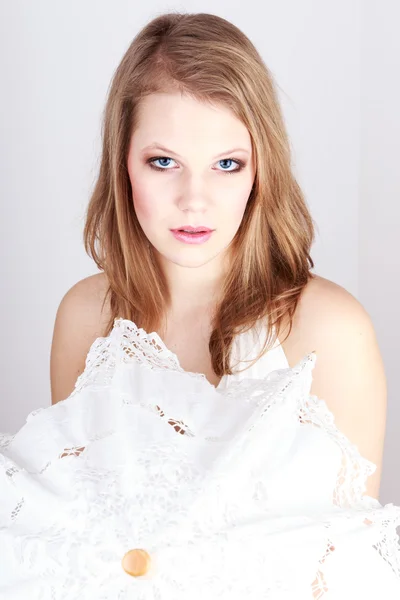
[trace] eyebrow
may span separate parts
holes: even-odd
[[[181,156],[172,150],[165,147],[157,142],[153,142],[153,143],[143,148],[142,151],[143,152],[147,150],[161,150],[169,154],[173,154],[179,158],[183,158]],[[249,155],[249,151],[246,149],[237,147],[239,148],[234,148],[226,151],[214,156],[214,159],[224,156],[229,155],[235,152],[243,152]]]

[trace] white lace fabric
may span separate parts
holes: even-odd
[[[69,398],[48,408],[33,411],[17,434],[0,436],[0,600],[129,600],[231,599],[274,600],[400,598],[400,547],[396,529],[400,524],[400,508],[365,496],[366,479],[376,469],[337,428],[324,401],[309,394],[316,354],[307,355],[293,368],[274,370],[261,379],[252,377],[231,383],[227,389],[215,389],[202,374],[187,373],[155,333],[148,334],[129,320],[116,319],[110,336],[96,339],[87,356],[85,369]],[[152,558],[150,572],[135,578],[124,571],[121,561],[128,549],[144,548]]]

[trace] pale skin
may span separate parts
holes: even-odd
[[[132,137],[127,160],[127,166],[131,182],[135,211],[141,226],[159,259],[167,278],[172,299],[171,315],[192,316],[194,310],[208,308],[212,294],[218,294],[222,274],[225,251],[240,225],[255,176],[251,139],[247,128],[226,108],[207,105],[179,94],[153,94],[144,100],[139,115],[139,125]],[[169,230],[185,225],[202,225],[216,230],[206,245],[190,246],[174,239]],[[162,172],[154,170],[146,161],[154,157],[164,157],[153,162]],[[156,147],[149,149],[155,142],[169,148],[168,152]],[[237,173],[239,164],[233,161],[244,161],[246,166]],[[241,149],[229,153],[233,149]]]
[[[165,343],[182,358],[186,370],[206,372],[213,384],[219,383],[210,366],[207,339],[209,332],[208,308],[213,294],[217,294],[226,248],[238,229],[254,179],[255,169],[250,135],[245,126],[227,108],[210,106],[178,94],[154,94],[146,99],[142,107],[139,126],[132,137],[128,161],[136,214],[145,233],[160,258],[168,280],[173,301]],[[315,350],[317,355],[311,393],[325,400],[334,414],[337,426],[359,449],[362,455],[377,464],[377,471],[369,478],[366,493],[374,497],[379,495],[386,415],[386,382],[383,363],[370,317],[360,303],[342,287],[326,279],[318,277],[306,286],[296,312],[293,330],[283,346],[289,365],[293,366],[306,354]],[[217,229],[205,245],[189,246],[174,239],[168,230],[185,224],[204,225]],[[245,160],[245,166],[240,172],[229,175],[222,170],[232,170],[238,166],[226,160],[231,158]],[[155,156],[165,158],[154,163],[168,172],[154,172],[144,160]],[[170,151],[144,149],[155,141]],[[243,152],[219,154],[232,148],[243,148]],[[193,339],[199,338],[200,330],[204,334],[197,347],[193,345]]]
[[[213,300],[218,298],[227,249],[240,225],[255,176],[251,139],[247,128],[226,108],[207,105],[177,94],[155,94],[146,98],[139,113],[139,125],[132,137],[127,160],[136,214],[143,230],[149,240],[167,278],[172,300],[167,316],[167,328],[162,337],[167,346],[179,356],[184,356],[182,368],[204,372],[213,384],[218,384],[218,378],[212,371],[208,349],[211,317],[210,312]],[[197,246],[185,244],[176,240],[169,230],[186,225],[205,226],[216,230],[206,244]],[[153,165],[163,168],[163,172],[152,169],[147,160],[164,156],[154,161]],[[169,152],[160,149],[159,145],[169,148]],[[245,164],[238,172],[240,161]]]
[[[171,292],[172,303],[167,318],[168,326],[163,341],[174,352],[185,370],[204,373],[212,385],[218,385],[219,379],[212,370],[208,346],[211,308],[217,300],[229,245],[239,227],[254,180],[255,168],[250,136],[245,126],[225,107],[208,105],[174,93],[147,96],[141,108],[138,126],[132,137],[127,160],[136,213],[141,226],[165,272]],[[292,331],[282,345],[290,366],[294,365],[309,352],[316,351],[317,358],[313,373],[311,393],[326,401],[338,427],[358,448],[362,456],[377,464],[377,470],[367,481],[366,495],[379,498],[386,415],[387,392],[384,366],[371,319],[359,301],[342,287],[317,275],[304,289],[295,314]],[[52,348],[52,403],[69,394],[78,374],[83,371],[86,354],[92,341],[101,335],[109,316],[106,311],[100,314],[100,308],[107,286],[105,274],[101,273],[78,282],[64,297],[57,315]],[[176,240],[169,230],[184,225],[204,225],[215,230],[209,241],[201,245],[188,245]],[[81,326],[73,330],[66,316],[69,307],[82,315]],[[165,172],[153,170],[147,161],[154,157],[163,157],[153,163]],[[240,172],[227,174],[238,167],[237,160],[245,163]],[[169,150],[147,148],[156,142]],[[77,359],[77,335],[82,336]],[[64,365],[69,361],[71,371],[67,376]],[[281,331],[279,338],[283,340],[287,332]],[[64,381],[60,380],[62,363]],[[71,353],[66,355],[70,343]]]
[[[230,242],[239,228],[255,176],[254,157],[249,133],[244,125],[226,108],[207,105],[177,94],[157,94],[146,98],[141,108],[138,127],[131,138],[127,162],[136,213],[141,226],[167,278],[172,300],[167,316],[167,330],[163,336],[164,344],[176,354],[181,365],[187,371],[204,373],[212,385],[218,385],[220,378],[213,373],[208,345],[211,328],[211,310],[218,300]],[[386,381],[383,363],[371,319],[360,303],[342,287],[317,275],[305,286],[296,310],[292,330],[286,340],[287,322],[279,335],[288,363],[292,367],[307,354],[315,350],[317,357],[310,393],[324,400],[335,417],[336,425],[359,450],[362,456],[377,464],[377,470],[367,481],[366,495],[379,498],[386,415]],[[77,282],[65,295],[57,312],[51,355],[51,383],[53,404],[69,395],[79,374],[84,370],[86,356],[92,341],[103,335],[111,314],[107,302],[102,313],[101,308],[108,285],[106,274],[100,273]],[[176,240],[169,230],[186,225],[203,225],[215,230],[209,241],[202,245],[188,245]],[[149,160],[161,170],[152,169]],[[314,590],[313,597],[318,598],[320,593]],[[228,175],[238,168],[241,160],[241,170]]]

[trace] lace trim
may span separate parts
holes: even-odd
[[[363,457],[360,453],[356,445],[351,442],[335,425],[335,418],[333,414],[327,406],[325,401],[314,395],[310,395],[307,399],[304,407],[300,409],[299,417],[300,421],[303,425],[311,425],[324,430],[329,436],[340,448],[342,452],[342,462],[338,478],[337,485],[333,493],[333,500],[334,504],[342,507],[349,507],[361,501],[362,497],[366,490],[366,482],[368,477],[374,473],[377,467],[373,462]]]
[[[204,374],[185,371],[181,368],[177,355],[168,349],[156,332],[148,333],[129,320],[116,317],[110,337],[97,339],[90,349],[87,361],[87,372],[82,374],[77,382],[77,391],[90,383],[110,383],[115,365],[115,355],[126,363],[136,361],[152,369],[171,369],[206,382],[210,385]],[[375,464],[362,456],[356,446],[336,427],[334,416],[323,399],[307,394],[303,399],[303,405],[299,407],[299,421],[304,425],[310,425],[323,429],[340,448],[343,455],[341,467],[333,494],[333,504],[342,507],[348,507],[358,503],[369,501],[364,496],[368,477],[374,473],[377,468]],[[226,398],[236,397],[239,387],[245,399],[256,398],[258,383],[249,378],[239,381],[232,381],[228,389],[223,392]],[[190,435],[194,435],[183,421],[175,416],[165,414],[162,408],[157,406],[151,408],[174,426],[175,430]],[[309,360],[314,362],[316,358],[315,353],[311,353],[299,363],[297,372],[301,371]],[[264,413],[270,408],[269,399],[261,390],[262,397],[260,401],[265,405]],[[266,379],[278,378],[285,369],[279,369],[269,374]],[[104,375],[98,375],[103,364],[107,365]],[[269,397],[276,395],[276,390],[270,389]]]
[[[129,363],[134,361],[151,369],[163,369],[183,372],[188,376],[205,382],[210,385],[204,374],[187,372],[182,369],[176,355],[167,348],[156,332],[148,333],[127,319],[116,318],[110,336],[96,339],[89,350],[84,371],[77,379],[72,396],[88,385],[99,385],[110,384],[117,362]],[[341,468],[333,495],[333,504],[344,507],[360,502],[366,490],[366,479],[376,471],[376,465],[362,456],[357,448],[335,425],[334,416],[322,399],[306,394],[298,410],[299,421],[304,425],[310,425],[324,429],[329,436],[341,449],[343,456]],[[237,396],[239,387],[244,399],[255,401],[259,380],[245,379],[240,381],[232,381],[230,387],[222,392],[227,399]],[[188,435],[194,435],[183,421],[175,415],[166,415],[164,407],[152,406],[151,410],[156,412],[174,426],[175,430]],[[273,397],[277,398],[275,389],[271,387],[268,396],[260,389],[261,397],[259,401],[263,403],[265,412],[270,408],[269,399]],[[312,353],[299,363],[297,372],[301,371],[309,360],[315,362],[316,356]],[[278,378],[285,369],[280,369],[270,373],[266,379]]]
[[[10,443],[14,437],[15,434],[1,433],[0,434],[0,451],[7,448]]]
[[[143,328],[138,328],[133,321],[116,317],[110,336],[97,338],[90,347],[85,363],[85,368],[83,372],[77,379],[72,395],[81,390],[89,384],[104,385],[110,384],[117,361],[128,363],[134,361],[144,364],[153,369],[166,369],[185,373],[189,376],[199,380],[209,382],[204,374],[185,371],[180,365],[177,355],[168,349],[156,332],[148,333]]]
[[[85,518],[84,510],[76,503],[76,549],[79,545],[95,559],[96,544],[105,533],[94,529],[94,523],[105,523],[112,514],[120,525],[114,535],[125,549],[130,539],[139,540],[156,530],[162,518],[171,519],[171,536],[176,524],[174,511],[178,508],[184,515],[186,502],[175,504],[184,482],[193,489],[201,485],[202,474],[191,460],[172,439],[168,444],[153,443],[157,433],[162,434],[154,422],[153,440],[130,455],[131,481],[129,488],[118,489],[118,469],[108,470],[91,463],[90,456],[103,460],[107,455],[107,444],[113,449],[113,428],[104,429],[105,433],[90,436],[81,443],[57,451],[57,457],[67,461],[64,476],[68,476],[75,499],[85,498],[93,523],[90,541],[79,537],[79,529]],[[344,510],[335,517],[352,522],[358,517],[354,510],[358,510],[365,526],[377,525],[379,529],[373,547],[400,580],[399,537],[394,526],[400,523],[400,508],[388,504],[383,510],[379,502],[364,496],[366,480],[376,469],[376,465],[361,456],[357,448],[335,425],[333,415],[324,401],[310,395],[311,371],[316,359],[315,353],[310,353],[292,369],[275,370],[261,380],[248,379],[235,382],[223,393],[223,397],[252,403],[255,408],[243,431],[242,443],[260,427],[261,434],[266,415],[271,411],[279,409],[281,397],[291,389],[295,417],[300,427],[318,427],[341,449],[342,460],[331,502]],[[84,371],[77,380],[72,396],[89,385],[95,387],[111,384],[117,363],[139,363],[143,368],[179,371],[205,382],[216,391],[203,374],[189,373],[182,369],[176,356],[167,349],[157,334],[148,334],[130,321],[116,318],[111,335],[96,339],[89,350]],[[220,519],[228,526],[234,526],[241,516],[251,515],[255,507],[263,505],[266,486],[262,474],[257,479],[250,474],[244,489],[236,489],[237,495],[222,490],[226,475],[222,469],[220,481],[215,480],[216,498],[212,497],[210,519]],[[329,593],[329,580],[323,569],[336,549],[335,536],[340,529],[332,528],[332,514],[318,517],[327,531],[315,579],[311,586],[314,599],[323,600]],[[140,407],[153,413],[182,437],[201,438],[193,427],[188,427],[179,416],[169,414],[166,408],[141,398]],[[8,480],[16,491],[24,486],[24,478],[19,479],[17,474],[28,476],[28,472],[0,456]],[[10,514],[11,522],[17,525],[26,508],[25,496],[20,496]],[[0,436],[0,449],[12,449],[14,436],[4,435]],[[119,522],[118,515],[129,514],[146,514],[144,519]],[[37,556],[41,556],[40,536],[36,541],[25,540],[27,552],[36,546]],[[123,406],[137,404],[137,399],[121,394],[118,398]],[[274,589],[290,589],[283,572],[281,582],[277,576]],[[222,561],[224,535],[221,531],[220,538],[216,534],[215,557],[220,547]],[[54,464],[52,460],[40,468],[36,474],[43,477]],[[46,488],[50,480],[43,481],[43,500],[51,501],[51,495]],[[58,403],[50,415],[62,415],[62,403]],[[204,442],[221,442],[221,436],[206,436]],[[234,556],[233,551],[226,548],[226,566]],[[70,576],[82,580],[88,572],[77,572]],[[94,401],[99,402],[99,415],[103,414],[101,400],[103,396],[99,394]],[[248,585],[249,594],[258,588],[253,580]],[[39,416],[42,408],[30,414],[27,421]],[[59,439],[48,442],[48,448],[53,450]],[[239,454],[244,446],[231,443]],[[109,552],[114,562],[111,548],[114,539],[109,538]],[[307,367],[307,377],[296,377]],[[259,589],[265,592],[267,584],[258,583]],[[43,434],[47,432],[45,419],[42,423]],[[103,410],[106,415],[107,398],[104,398]],[[220,573],[216,573],[212,583],[216,584]],[[140,436],[139,422],[135,436]],[[243,584],[238,573],[238,586]],[[89,488],[95,496],[87,496]],[[244,486],[240,478],[236,485]],[[76,413],[76,424],[81,422]],[[230,580],[234,581],[233,571]]]
[[[156,332],[148,333],[129,320],[116,317],[111,333],[108,337],[98,338],[93,342],[86,359],[85,370],[77,379],[72,396],[88,385],[110,385],[115,369],[116,363],[120,361],[124,363],[136,362],[151,369],[171,370],[185,373],[188,376],[205,382],[215,389],[202,373],[191,373],[182,369],[177,356],[167,348]],[[359,501],[366,489],[366,480],[376,469],[376,465],[360,455],[356,446],[350,442],[344,434],[338,430],[334,422],[334,416],[322,399],[306,394],[303,400],[303,405],[299,407],[299,419],[301,423],[323,428],[328,434],[341,448],[343,455],[341,470],[338,476],[338,483],[334,493],[334,503],[340,506],[347,506]],[[239,387],[245,399],[256,398],[259,380],[246,379],[239,381],[232,381],[229,387],[223,393],[226,398],[236,397]],[[183,421],[172,415],[165,416],[164,410],[158,406],[152,408],[182,432],[188,429]],[[270,388],[269,396],[265,397],[265,392],[261,389],[262,402],[268,411],[269,398],[276,395],[276,390]],[[316,357],[314,352],[301,361],[297,367],[298,374],[310,359],[314,364]],[[284,369],[272,371],[266,378],[270,381],[274,378],[278,379]],[[350,479],[353,483],[351,489],[346,484]]]

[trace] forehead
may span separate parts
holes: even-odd
[[[216,105],[200,101],[188,96],[177,93],[158,93],[145,96],[138,108],[135,130],[132,137],[132,143],[138,148],[153,143],[156,139],[160,144],[170,147],[172,143],[179,144],[179,148],[175,148],[177,152],[182,151],[186,148],[196,146],[200,152],[201,149],[216,153],[228,148],[239,146],[244,148],[251,152],[251,138],[247,128],[228,107],[221,104]]]

